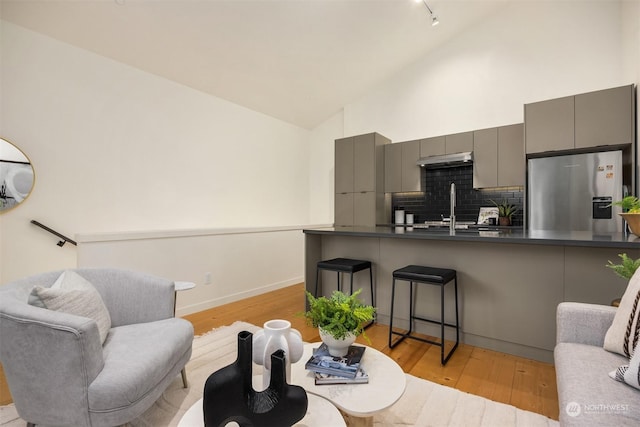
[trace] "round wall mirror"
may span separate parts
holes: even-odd
[[[19,149],[7,140],[0,138],[0,212],[4,212],[16,206],[26,199],[33,189],[34,183],[34,170],[27,156]]]

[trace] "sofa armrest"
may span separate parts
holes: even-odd
[[[602,305],[571,302],[563,302],[558,305],[557,312],[557,343],[565,342],[585,344],[602,347],[604,343],[604,339],[605,335],[612,323],[616,312],[616,307]]]
[[[29,413],[20,413],[21,417],[35,423],[51,419],[50,414],[58,411],[60,407],[72,408],[79,418],[74,419],[78,426],[84,417],[88,418],[85,401],[88,387],[102,370],[104,365],[101,342],[97,326],[94,320],[78,316],[28,305],[5,294],[0,301],[0,357],[12,395],[17,407]]]
[[[173,281],[134,271],[115,269],[79,269],[75,271],[88,280],[98,289],[109,312],[112,323],[112,327],[156,321],[174,317],[175,285]]]

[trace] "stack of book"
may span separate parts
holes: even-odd
[[[305,364],[306,369],[314,372],[316,385],[333,384],[349,384],[368,383],[368,375],[361,365],[361,360],[366,347],[353,345],[349,347],[347,355],[343,357],[335,357],[330,355],[327,346],[323,343],[319,348],[315,349],[312,356]]]

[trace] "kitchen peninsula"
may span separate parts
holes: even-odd
[[[623,294],[627,284],[606,267],[608,259],[617,262],[619,253],[625,253],[634,258],[640,258],[640,238],[622,233],[595,234],[588,232],[562,232],[524,231],[520,228],[484,231],[478,230],[456,230],[452,236],[448,230],[429,230],[406,227],[380,226],[376,227],[345,227],[305,229],[305,281],[307,290],[314,291],[317,261],[339,257],[347,257],[369,260],[373,263],[378,323],[389,324],[392,271],[410,264],[456,269],[458,273],[461,316],[462,341],[469,344],[552,363],[555,342],[556,308],[562,300],[606,304]],[[439,290],[435,287],[418,287],[415,312],[431,317],[439,314]],[[394,325],[406,328],[408,312],[408,286],[397,291]],[[323,288],[327,294],[336,287],[335,273],[322,273]],[[368,276],[355,274],[354,288],[368,288]],[[417,331],[437,336],[435,327],[417,321]]]

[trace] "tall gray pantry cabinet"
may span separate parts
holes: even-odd
[[[390,143],[389,139],[377,133],[372,133],[339,139],[335,140],[335,197],[334,222],[336,226],[351,226],[355,225],[368,226],[374,226],[378,223],[387,223],[389,214],[385,208],[384,179],[384,146]]]

